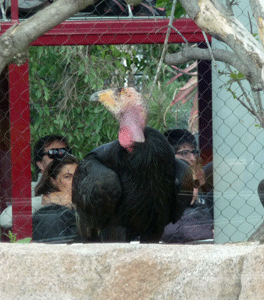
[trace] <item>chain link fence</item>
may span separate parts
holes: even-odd
[[[2,229],[2,241],[14,239],[13,234],[19,239],[32,236],[32,213],[34,189],[30,184],[38,179],[34,158],[33,149],[39,139],[48,135],[58,135],[66,138],[72,153],[79,161],[92,149],[117,138],[118,125],[110,113],[100,105],[88,102],[90,95],[99,90],[111,87],[134,86],[148,99],[149,113],[149,125],[163,132],[171,128],[187,129],[197,138],[203,166],[213,163],[213,170],[207,177],[209,196],[201,193],[200,202],[212,203],[214,235],[212,237],[216,243],[246,241],[262,222],[263,210],[258,193],[258,186],[262,178],[262,153],[263,129],[259,127],[256,119],[239,100],[241,92],[237,84],[232,85],[232,90],[238,97],[228,91],[229,71],[224,64],[201,61],[170,67],[161,61],[169,21],[165,16],[169,9],[164,3],[163,8],[158,8],[155,2],[143,2],[140,7],[130,7],[121,1],[101,2],[78,13],[32,43],[21,66],[11,64],[0,76],[0,123],[1,127],[0,146],[0,185],[1,211],[6,211],[5,225]],[[178,30],[172,30],[169,38],[168,53],[180,52],[184,42],[182,36],[190,43],[196,43],[203,47],[207,47],[203,34],[190,19],[179,19],[172,24]],[[40,8],[36,5],[49,5],[48,1],[18,1],[18,16],[21,22]],[[2,35],[11,25],[12,13],[8,0],[1,3]],[[242,20],[246,26],[253,26],[247,14],[249,10],[248,2],[236,7],[236,16]],[[199,223],[204,225],[206,220],[200,217],[196,224],[188,225],[180,224],[182,231],[197,232]],[[227,47],[213,39],[211,47]],[[250,96],[250,86],[243,82],[244,89]],[[161,68],[156,81],[154,81],[160,63]],[[187,81],[192,88],[187,90]],[[26,7],[35,3],[36,7]],[[191,71],[186,69],[193,64]],[[179,93],[184,94],[181,99]]]

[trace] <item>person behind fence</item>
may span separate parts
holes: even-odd
[[[33,226],[33,241],[50,241],[62,239],[69,237],[76,238],[77,232],[75,213],[72,204],[72,181],[74,173],[78,164],[77,158],[69,154],[61,159],[54,159],[45,170],[41,179],[36,188],[36,196],[42,195],[42,203],[44,206],[34,213],[32,222]]]
[[[213,219],[206,204],[199,203],[199,193],[198,189],[195,189],[192,203],[184,212],[181,218],[174,224],[171,223],[166,226],[163,233],[162,240],[167,243],[180,243],[189,242],[197,240],[212,239],[213,237]],[[194,179],[199,180],[200,185],[205,185],[205,176],[200,163],[199,151],[197,148],[197,143],[194,135],[191,134],[188,130],[182,129],[172,129],[165,132],[164,134],[174,149],[176,158],[184,161],[190,165],[193,171]]]
[[[35,196],[35,189],[42,176],[43,173],[50,162],[55,158],[60,158],[64,157],[67,153],[71,153],[70,147],[66,138],[59,135],[48,135],[39,139],[36,143],[33,152],[33,162],[36,173],[35,175],[37,180],[31,183],[32,207],[32,213],[33,213],[42,207],[42,196]],[[12,205],[10,205],[1,213],[0,218],[0,226],[6,228],[12,228]]]
[[[36,143],[33,152],[33,161],[36,173],[36,181],[32,183],[32,196],[35,196],[35,189],[37,185],[40,180],[42,175],[46,168],[49,164],[54,158],[61,158],[67,154],[71,152],[67,139],[65,137],[58,135],[48,135],[39,139]]]

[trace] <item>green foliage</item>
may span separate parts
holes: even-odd
[[[32,238],[28,237],[20,240],[15,241],[15,243],[21,243],[25,244],[26,243],[30,243],[32,240]]]
[[[102,105],[89,103],[89,97],[93,92],[108,86],[108,77],[106,72],[100,72],[105,68],[105,64],[109,66],[110,73],[116,71],[115,64],[113,57],[118,56],[118,51],[114,51],[114,56],[109,55],[110,49],[102,49],[100,45],[92,49],[87,49],[88,47],[79,46],[80,47],[33,47],[30,49],[31,57],[30,55],[31,117],[31,132],[33,143],[37,141],[40,137],[50,134],[58,134],[67,136],[70,144],[72,145],[74,154],[80,159],[91,150],[99,145],[117,137],[116,133],[118,127],[117,123]],[[124,78],[125,72],[125,68],[120,68],[117,76]],[[103,59],[99,60],[92,54],[93,52],[102,55]],[[111,130],[107,130],[102,123],[106,123],[110,126]]]
[[[187,102],[178,112],[176,105],[171,106],[175,90],[178,89],[184,85],[187,81],[182,79],[168,85],[167,83],[171,78],[171,74],[163,72],[160,77],[158,84],[154,89],[152,97],[153,99],[149,103],[149,126],[153,127],[163,132],[169,128],[188,128],[188,121],[192,105],[191,101]],[[176,124],[175,117],[178,113],[177,123]]]
[[[32,239],[33,238],[28,237],[20,240],[17,240],[17,236],[16,234],[12,234],[14,233],[10,230],[9,229],[8,234],[4,234],[10,239],[8,240],[12,243],[30,243]]]
[[[13,234],[13,232],[9,230],[8,233],[9,234],[5,234],[9,239],[10,242],[15,242],[16,240],[16,234]]]
[[[245,75],[240,72],[234,71],[234,72],[230,74],[230,77],[235,80],[240,80],[245,78]]]
[[[99,103],[93,103],[89,101],[90,95],[96,91],[107,88],[124,86],[132,80],[132,84],[138,87],[147,98],[155,74],[162,49],[162,45],[142,45],[100,46],[30,47],[30,98],[31,120],[31,134],[33,146],[40,137],[51,134],[59,134],[67,137],[74,153],[80,160],[91,150],[102,144],[116,139],[118,132],[118,123],[108,111]],[[175,89],[184,85],[186,79],[181,79],[167,86],[167,83],[173,75],[164,65],[149,105],[149,125],[162,131],[170,127],[175,127],[174,109],[169,109],[166,115],[166,123],[164,123],[164,115],[173,97]],[[168,52],[175,52],[179,49],[179,45],[170,45]],[[183,124],[187,126],[189,111],[187,117],[185,113],[182,114]]]
[[[165,7],[166,9],[166,15],[167,17],[171,15],[172,3],[174,2],[171,0],[157,0],[157,7]],[[175,19],[179,19],[181,17],[186,17],[186,13],[180,2],[181,1],[177,1],[175,10],[175,14],[174,15]]]

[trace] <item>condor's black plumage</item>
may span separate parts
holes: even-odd
[[[88,240],[93,240],[95,231],[102,241],[129,241],[139,237],[141,241],[146,242],[159,241],[165,227],[168,223],[177,221],[184,209],[191,202],[192,182],[192,175],[186,164],[175,159],[173,150],[164,136],[156,130],[148,127],[143,127],[143,133],[131,133],[128,128],[130,126],[134,128],[140,123],[134,124],[127,103],[125,103],[126,111],[129,115],[129,122],[121,121],[121,132],[122,124],[126,124],[123,128],[124,132],[119,133],[119,140],[101,146],[89,153],[77,168],[73,182],[73,202],[76,207],[78,227],[82,236]],[[180,186],[184,187],[185,191],[190,192],[190,196],[181,199],[176,195]],[[133,136],[133,143],[127,137]],[[142,120],[137,115],[138,120]],[[122,118],[124,113],[123,109]]]

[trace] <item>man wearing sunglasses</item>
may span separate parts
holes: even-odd
[[[33,161],[35,169],[35,177],[36,181],[31,182],[32,196],[32,213],[33,213],[42,207],[42,197],[35,197],[35,188],[39,181],[44,171],[50,163],[54,158],[61,159],[67,154],[71,152],[66,138],[58,135],[49,135],[39,139],[35,145],[33,153]],[[10,205],[1,213],[0,218],[0,226],[6,228],[12,227],[12,205]]]
[[[38,140],[34,148],[33,154],[34,162],[37,178],[37,182],[38,182],[42,174],[50,162],[55,158],[62,159],[67,153],[71,153],[70,148],[66,139],[67,138],[57,135],[48,135]],[[33,184],[32,189],[35,188],[36,184]],[[32,191],[33,193],[34,195],[34,191]]]

